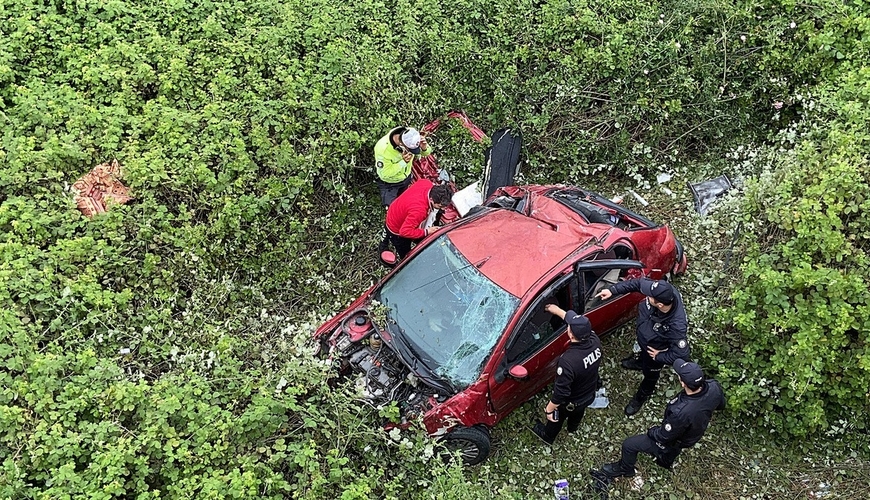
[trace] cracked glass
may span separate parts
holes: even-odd
[[[468,261],[454,246],[446,235],[442,235],[415,257],[385,284],[376,298],[389,309],[389,318],[396,323],[403,338],[421,363],[438,377],[447,380],[457,390],[463,389],[478,379],[483,366],[518,306],[520,301],[481,273],[479,269],[487,264],[486,258],[474,263]]]

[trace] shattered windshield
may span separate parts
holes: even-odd
[[[519,299],[498,286],[480,272],[479,268],[486,265],[486,259],[472,264],[459,253],[446,235],[442,235],[419,254],[383,286],[377,299],[389,309],[389,318],[397,323],[407,342],[423,364],[439,377],[447,380],[456,388],[461,390],[477,380],[483,365],[519,304]]]

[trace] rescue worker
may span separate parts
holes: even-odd
[[[393,245],[400,259],[402,259],[410,252],[412,243],[419,241],[438,228],[434,227],[423,228],[431,210],[439,210],[448,206],[451,202],[451,191],[447,185],[435,185],[427,179],[421,179],[416,182],[407,190],[400,195],[387,209],[385,225],[388,238]]]
[[[546,424],[538,422],[531,431],[550,446],[566,421],[568,433],[576,431],[585,413],[585,409],[594,399],[599,380],[599,369],[601,354],[601,343],[596,334],[592,331],[591,324],[585,316],[577,314],[572,310],[566,311],[554,304],[547,304],[544,310],[565,320],[568,325],[569,346],[559,359],[554,385],[553,394],[545,408]]]
[[[617,283],[601,291],[596,297],[605,301],[614,295],[635,292],[643,293],[648,298],[639,304],[636,332],[637,342],[641,349],[638,360],[643,373],[643,379],[635,394],[624,409],[625,416],[635,415],[654,392],[663,367],[672,363],[677,359],[690,359],[690,350],[687,338],[688,321],[680,293],[667,281],[642,278]]]
[[[411,182],[412,163],[415,157],[427,156],[433,152],[424,135],[414,128],[400,126],[393,129],[378,141],[374,147],[374,152],[378,186],[383,207],[387,207],[410,186]]]
[[[678,358],[672,365],[678,375],[683,390],[668,403],[661,425],[649,429],[647,433],[629,437],[623,441],[620,461],[604,465],[601,469],[601,474],[610,479],[621,477],[633,477],[636,473],[635,469],[638,453],[642,452],[652,456],[656,464],[669,470],[682,450],[693,446],[701,439],[708,427],[714,411],[721,410],[725,408],[725,398],[721,385],[715,379],[705,379],[701,366]],[[593,470],[593,476],[598,474]]]

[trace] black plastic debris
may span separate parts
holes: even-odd
[[[522,145],[522,134],[517,130],[505,128],[496,131],[492,136],[492,145],[485,153],[485,164],[483,198],[487,198],[495,192],[498,188],[514,184],[514,179],[519,170],[519,157]]]
[[[726,174],[709,180],[696,183],[687,183],[693,194],[696,212],[705,216],[709,208],[715,199],[733,187],[734,186]]]

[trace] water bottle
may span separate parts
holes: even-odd
[[[554,496],[555,500],[569,500],[569,484],[567,479],[560,479],[556,481],[553,489],[554,491]]]

